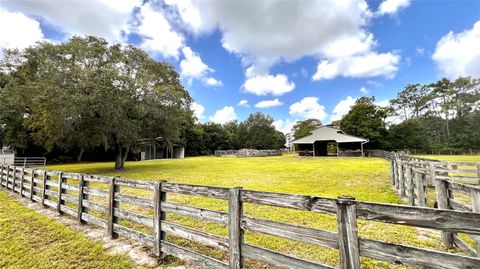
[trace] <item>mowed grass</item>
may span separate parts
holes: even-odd
[[[170,182],[225,187],[242,187],[246,189],[330,197],[335,198],[342,195],[352,196],[361,201],[367,201],[391,203],[402,203],[391,188],[389,176],[389,162],[379,158],[316,158],[289,156],[254,158],[227,158],[209,156],[189,158],[182,160],[165,160],[138,162],[128,162],[124,171],[114,171],[112,163],[87,163],[67,165],[52,165],[47,168],[52,170],[98,174],[155,181],[164,180]],[[411,227],[359,220],[359,233],[361,237],[393,243],[436,249],[442,249],[440,235]],[[295,242],[271,236],[246,232],[245,242],[333,266],[338,265],[338,251],[303,243]],[[261,218],[332,231],[337,231],[336,216],[257,205],[245,204],[244,211],[246,215]],[[172,194],[168,196],[168,201],[188,205],[223,211],[227,211],[227,202],[221,200]],[[228,230],[222,225],[167,213],[167,220],[173,222],[223,236],[228,235]],[[168,240],[223,260],[227,257],[227,253],[169,236]],[[362,258],[362,267],[367,268],[397,268],[386,263]],[[143,191],[123,188],[122,192],[142,196],[151,195]],[[258,268],[263,265],[247,260],[247,267]],[[133,207],[129,209],[150,216],[151,212]],[[147,229],[143,229],[147,233],[152,233]]]
[[[439,160],[451,161],[468,162],[480,162],[480,155],[418,155],[417,157]]]
[[[107,254],[100,243],[95,243],[84,236],[51,218],[44,216],[37,212],[24,206],[10,197],[2,190],[0,193],[0,268],[17,268],[21,269],[26,268],[132,268],[132,262],[123,256]]]

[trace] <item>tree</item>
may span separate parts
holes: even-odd
[[[250,115],[245,121],[241,123],[239,129],[246,132],[243,147],[247,148],[262,149],[277,149],[284,146],[285,142],[285,138],[284,135],[277,132],[273,124],[274,121],[272,117],[259,112]]]
[[[304,137],[308,135],[314,130],[322,126],[322,124],[320,120],[316,119],[306,119],[308,120],[298,121],[296,122],[292,129],[294,139],[298,139]]]
[[[388,109],[380,107],[375,104],[375,97],[362,97],[358,99],[347,114],[341,119],[340,124],[341,129],[347,133],[369,139],[368,147],[373,148],[382,148],[384,146],[384,138],[386,137],[387,131],[385,121],[388,114]]]
[[[129,152],[141,138],[154,139],[161,136],[168,144],[180,138],[182,123],[192,116],[190,108],[191,98],[182,86],[174,67],[166,63],[157,62],[149,57],[146,53],[132,46],[110,45],[103,38],[89,37],[74,37],[64,44],[52,44],[43,42],[27,49],[23,56],[25,60],[10,73],[13,78],[4,88],[0,96],[0,120],[17,135],[22,133],[16,124],[27,130],[35,143],[41,145],[49,151],[56,149],[69,150],[78,149],[80,159],[84,151],[101,145],[115,152],[115,169],[122,169]],[[2,70],[14,64],[2,64]]]

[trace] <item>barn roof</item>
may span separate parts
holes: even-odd
[[[368,142],[368,139],[358,137],[346,134],[342,130],[327,126],[323,126],[314,130],[307,136],[293,141],[292,144],[312,144],[316,141],[336,141],[337,143],[360,142],[364,142],[364,143]]]

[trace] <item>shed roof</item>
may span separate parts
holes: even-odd
[[[367,142],[370,140],[346,134],[342,130],[327,126],[323,126],[319,128],[312,131],[308,136],[297,139],[292,142],[294,144],[312,144],[316,141],[336,141],[337,143],[360,142]]]

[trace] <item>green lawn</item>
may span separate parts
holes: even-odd
[[[332,197],[343,195],[354,196],[357,200],[393,203],[402,203],[392,190],[389,177],[389,162],[379,158],[304,158],[292,156],[245,158],[198,157],[181,160],[164,160],[127,163],[125,171],[114,171],[112,163],[90,163],[66,165],[52,165],[47,169],[117,176],[155,181],[164,180],[171,182],[227,187],[239,186],[248,189]],[[388,242],[442,250],[438,234],[432,234],[410,227],[363,221],[359,221],[359,232],[361,237],[380,240]],[[248,243],[272,249],[330,265],[338,265],[338,251],[290,241],[268,235],[247,233],[245,237]],[[247,215],[262,218],[333,231],[337,230],[335,217],[322,214],[246,204],[244,210]],[[169,201],[217,210],[227,211],[227,202],[209,198],[194,198],[182,195],[169,195]],[[200,221],[195,219],[168,214],[168,220],[226,237],[227,229],[221,225]],[[169,238],[177,243],[220,259],[226,259],[226,253],[176,238]],[[391,268],[388,264],[368,259],[362,259],[363,268]],[[261,265],[248,260],[247,265],[251,268],[257,268]],[[125,190],[137,195],[145,195],[140,191],[130,190]],[[152,213],[138,209],[142,214],[149,215]]]
[[[0,193],[0,268],[16,268],[20,269],[27,268],[133,268],[131,261],[123,256],[106,254],[101,243],[95,243],[84,236],[51,218],[45,216],[28,208],[11,198],[2,190]]]
[[[417,157],[427,158],[432,159],[440,160],[453,161],[474,162],[480,162],[480,155],[418,155]]]

